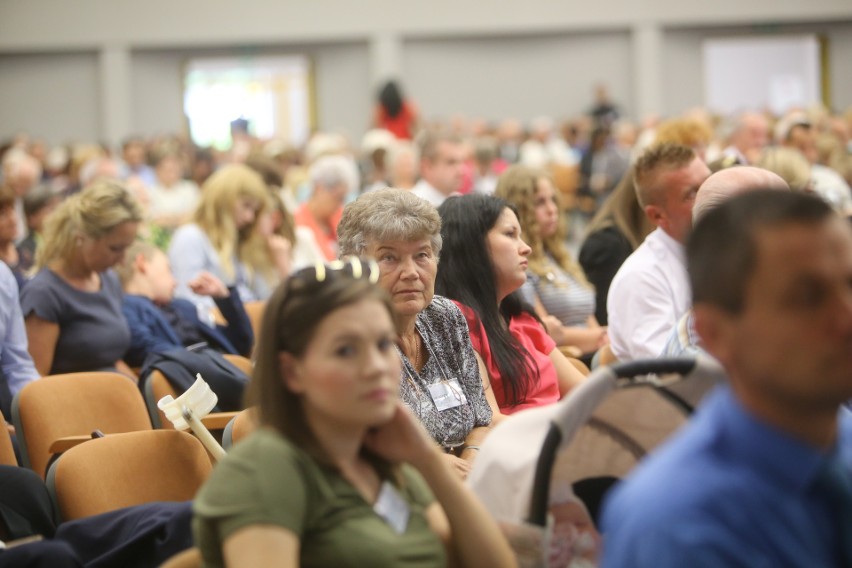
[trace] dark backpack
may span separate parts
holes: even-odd
[[[179,395],[183,393],[194,384],[198,372],[218,398],[218,403],[214,410],[222,412],[243,410],[243,392],[250,379],[244,372],[223,357],[221,353],[209,348],[191,351],[181,348],[176,348],[165,352],[151,353],[146,357],[140,374],[139,385],[143,390],[153,370],[159,370],[166,378]]]

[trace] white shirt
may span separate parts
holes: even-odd
[[[309,227],[301,226],[295,226],[295,232],[296,242],[292,248],[291,273],[309,266],[315,266],[317,262],[325,262],[325,256],[316,240],[314,233]]]
[[[616,274],[609,290],[607,303],[608,317],[608,332],[613,353],[619,360],[632,360],[640,358],[658,357],[662,353],[669,335],[681,316],[691,305],[691,292],[685,262],[685,247],[658,227],[645,240],[627,259]]]
[[[424,179],[420,179],[412,189],[411,192],[416,195],[430,202],[433,206],[437,208],[446,200],[447,196],[439,191],[426,181]]]
[[[534,139],[528,140],[521,145],[520,150],[520,157],[519,161],[524,165],[535,168],[544,168],[551,164],[568,165],[566,166],[576,165],[579,161],[573,152],[571,148],[565,141],[558,138],[552,138],[544,143]]]
[[[201,197],[201,191],[193,181],[182,180],[169,188],[165,188],[159,185],[154,185],[148,189],[149,201],[149,216],[154,219],[169,215],[184,215],[188,216],[193,213]]]

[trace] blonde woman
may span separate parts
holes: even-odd
[[[565,245],[565,226],[561,219],[555,187],[551,180],[543,171],[519,165],[508,168],[499,178],[495,195],[505,200],[517,210],[522,232],[531,250],[528,260],[528,280],[521,289],[522,295],[533,307],[558,345],[574,345],[585,354],[594,352],[608,342],[606,328],[600,326],[595,318],[595,291],[586,278],[580,266],[571,256]]]
[[[36,257],[38,272],[20,294],[30,354],[40,375],[107,369],[130,372],[121,360],[130,344],[130,332],[121,310],[122,294],[118,278],[111,268],[122,261],[126,250],[135,240],[142,214],[140,206],[124,187],[114,182],[100,181],[64,201],[46,221],[43,244]]]
[[[204,184],[200,203],[194,215],[194,222],[180,227],[172,238],[168,252],[169,260],[177,282],[176,297],[188,299],[194,303],[205,321],[212,324],[213,301],[209,297],[196,295],[188,284],[204,271],[210,272],[230,287],[235,287],[244,302],[267,299],[278,282],[288,274],[290,262],[290,243],[278,234],[264,234],[258,223],[270,209],[271,203],[267,188],[261,176],[245,165],[228,165],[214,173]]]

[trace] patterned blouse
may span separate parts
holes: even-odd
[[[415,326],[424,341],[428,358],[420,373],[416,371],[406,356],[400,351],[403,363],[401,382],[401,397],[418,417],[432,437],[445,449],[462,445],[470,431],[476,427],[489,426],[492,416],[491,409],[485,397],[483,385],[471,343],[466,321],[458,307],[446,298],[436,295],[430,304],[417,317]],[[466,402],[454,407],[439,411],[429,391],[429,385],[458,380]]]

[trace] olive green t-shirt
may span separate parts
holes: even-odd
[[[437,567],[446,565],[445,551],[436,534],[429,528],[424,513],[434,497],[419,474],[409,466],[402,466],[403,486],[396,488],[411,510],[405,533],[399,535],[377,514],[352,485],[331,468],[323,466],[275,432],[262,428],[234,447],[230,454],[218,464],[195,499],[193,527],[196,545],[201,549],[205,567],[223,567],[222,544],[233,532],[250,525],[260,524],[280,526],[295,533],[300,541],[300,567]]]

